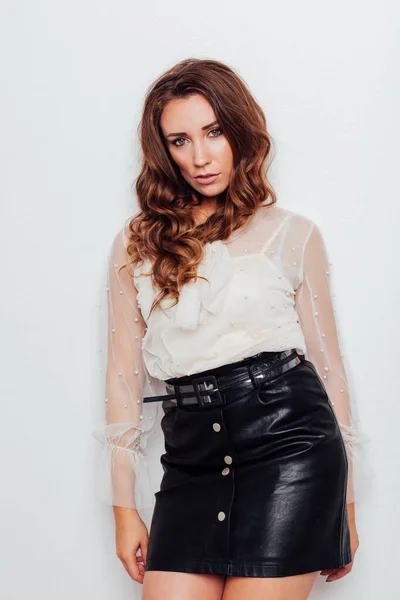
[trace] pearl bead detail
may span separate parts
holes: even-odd
[[[317,312],[313,313],[316,315],[314,316],[319,316],[319,313]]]

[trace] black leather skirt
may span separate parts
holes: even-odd
[[[165,438],[165,452],[160,459],[164,473],[155,498],[155,506],[150,527],[146,571],[156,570],[257,577],[282,577],[340,567],[351,562],[350,536],[347,516],[346,495],[348,461],[341,432],[324,386],[313,364],[295,351],[296,361],[283,363],[282,358],[287,353],[265,352],[235,363],[168,381],[171,389],[212,375],[217,383],[224,381],[218,402],[199,402],[193,394],[194,404],[186,405],[170,399],[164,401],[161,425]],[[256,378],[250,368],[248,377],[243,377],[243,367],[262,366],[262,377]]]

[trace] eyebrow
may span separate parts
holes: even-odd
[[[174,136],[183,136],[188,134],[185,132],[177,132],[175,133],[170,133],[165,136],[166,138]],[[214,125],[218,123],[218,120],[216,120],[211,123],[202,127],[202,128],[200,129],[205,130]]]

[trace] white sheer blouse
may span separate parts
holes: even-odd
[[[159,414],[161,402],[143,403],[142,397],[166,393],[164,380],[202,371],[264,351],[279,351],[294,347],[314,364],[326,390],[340,427],[349,459],[347,502],[354,502],[353,465],[356,447],[370,439],[358,430],[354,401],[350,393],[341,352],[330,286],[330,265],[320,230],[310,219],[274,205],[269,208],[264,202],[242,230],[234,232],[228,240],[207,243],[204,248],[204,257],[197,271],[210,282],[199,279],[183,286],[176,307],[168,299],[149,316],[150,307],[157,292],[149,275],[150,265],[145,263],[130,275],[127,269],[119,269],[129,262],[124,229],[118,233],[112,245],[105,293],[108,319],[107,346],[105,353],[105,421],[92,433],[102,444],[102,495],[109,504],[140,509],[152,507],[154,501],[148,469],[146,447]]]

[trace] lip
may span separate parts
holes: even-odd
[[[197,181],[202,185],[208,185],[214,183],[219,176],[219,174],[212,174],[214,175],[200,176],[195,177],[196,181]]]

